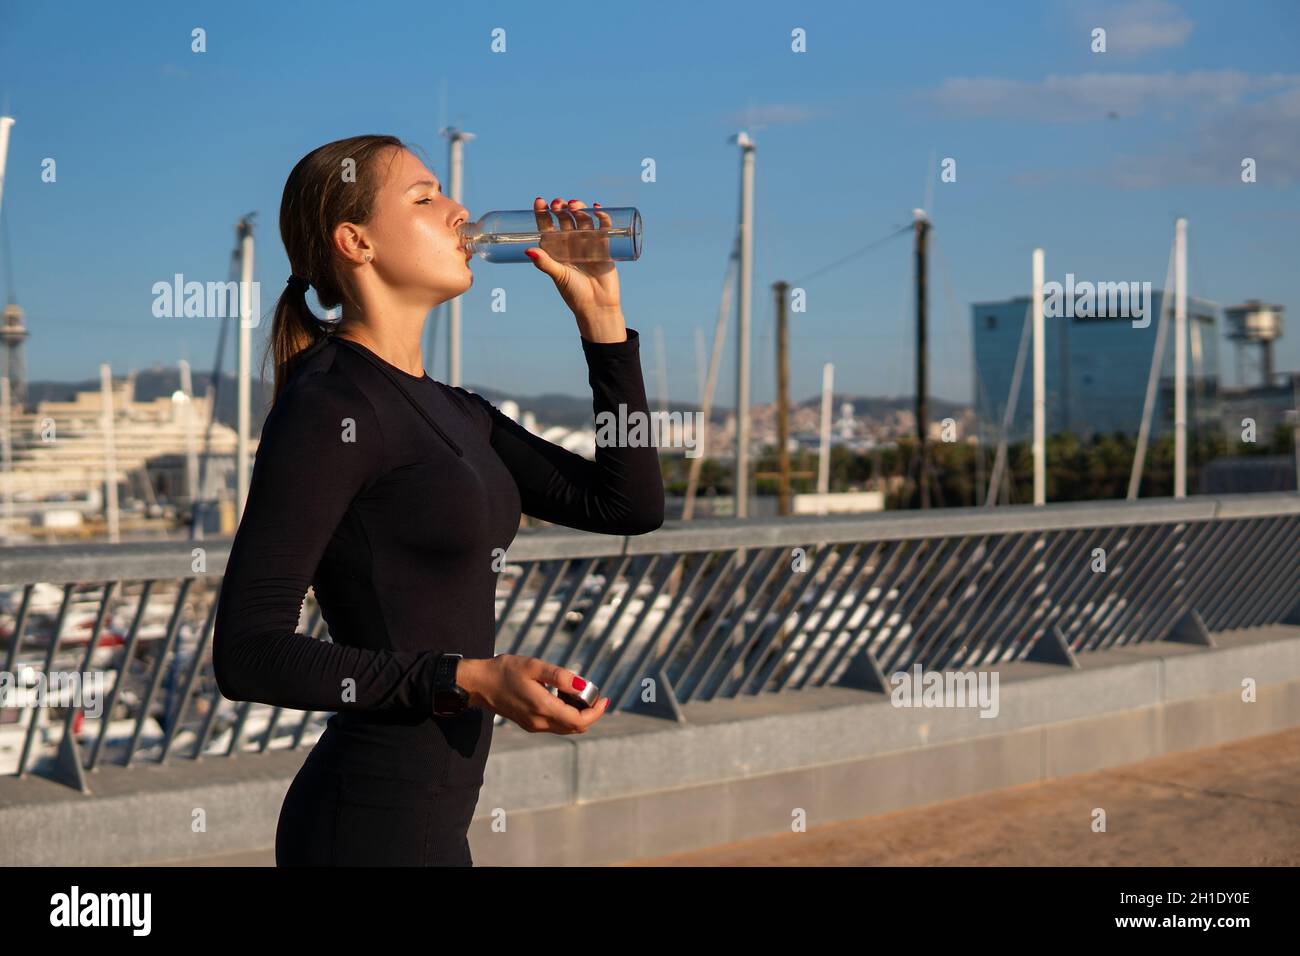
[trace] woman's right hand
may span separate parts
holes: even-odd
[[[576,674],[568,669],[526,656],[506,654],[487,659],[462,659],[457,668],[457,683],[470,694],[469,706],[486,708],[512,721],[530,733],[544,732],[558,734],[583,733],[606,712],[611,701],[604,697],[593,706],[580,710],[566,703],[547,689],[546,685],[571,690]]]
[[[615,316],[621,317],[619,278],[615,262],[609,259],[609,234],[596,231],[613,227],[610,215],[597,207],[588,209],[583,201],[556,198],[548,206],[540,196],[535,198],[533,207],[540,238],[539,247],[525,251],[537,253],[529,256],[539,270],[551,277],[563,300],[581,324],[602,323]]]

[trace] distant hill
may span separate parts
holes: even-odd
[[[506,400],[514,400],[522,410],[531,411],[540,423],[571,428],[590,426],[592,419],[592,397],[549,392],[536,395],[518,395],[498,389],[467,384],[467,388],[499,406]],[[838,416],[841,403],[851,402],[858,417],[883,418],[901,410],[913,410],[915,399],[911,396],[868,396],[846,393],[832,393],[832,414]],[[161,366],[136,372],[135,395],[142,402],[169,395],[180,387],[179,371]],[[40,381],[28,383],[28,404],[43,400],[70,401],[77,391],[98,390],[100,381],[95,379],[69,383]],[[223,374],[217,404],[217,419],[231,427],[235,426],[237,394],[233,375]],[[271,385],[254,379],[251,385],[251,403],[254,434],[258,434],[271,396]],[[930,403],[931,415],[940,418],[959,413],[970,405],[931,396]],[[192,378],[195,394],[204,394],[211,376],[194,369]],[[714,404],[710,417],[713,422],[722,423],[732,411],[732,406]],[[673,401],[667,406],[670,412],[697,412],[699,404]],[[793,402],[796,407],[819,407],[820,395]],[[651,395],[650,407],[657,410],[657,403]]]
[[[477,387],[470,385],[469,389],[480,394],[496,405],[512,397],[523,409],[532,411],[541,422],[575,428],[590,424],[592,415],[591,396],[582,397],[553,393],[521,398],[495,389]],[[888,397],[868,396],[846,393],[832,393],[832,416],[838,416],[841,403],[852,403],[857,417],[882,418],[901,410],[912,411],[915,407],[915,398],[911,396]],[[936,418],[955,416],[968,409],[971,405],[931,396],[929,413]],[[733,412],[734,406],[715,403],[710,414],[711,421],[722,424]],[[668,405],[669,412],[695,412],[700,410],[699,404],[671,401]],[[792,402],[794,408],[820,408],[820,395]],[[654,397],[650,396],[650,409],[657,410],[658,406]],[[771,404],[760,401],[755,406]]]

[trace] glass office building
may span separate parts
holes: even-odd
[[[1047,434],[1069,431],[1083,438],[1116,431],[1136,436],[1140,426],[1152,358],[1165,292],[1152,289],[1146,328],[1136,328],[1130,318],[1044,317]],[[975,374],[974,400],[982,442],[997,442],[1006,410],[1018,353],[1029,313],[1030,297],[1024,296],[997,302],[976,303],[972,307]],[[1219,305],[1188,297],[1187,408],[1188,425],[1218,426],[1218,381]],[[1152,438],[1173,427],[1174,334],[1171,292],[1170,311],[1152,425]],[[1024,364],[1015,411],[1007,434],[1011,443],[1032,438],[1032,344],[1026,340]]]

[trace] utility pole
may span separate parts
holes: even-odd
[[[736,462],[735,481],[735,518],[746,518],[748,514],[749,446],[749,380],[751,299],[753,239],[754,141],[742,130],[731,139],[741,148],[741,192],[738,337],[737,342]]]
[[[788,448],[789,430],[788,361],[788,339],[786,301],[789,285],[784,280],[773,283],[775,297],[777,368],[777,453],[779,477],[778,482],[778,514],[784,516],[790,514],[790,460]]]
[[[1175,434],[1175,455],[1174,498],[1186,497],[1186,342],[1187,334],[1186,295],[1186,235],[1187,219],[1181,217],[1176,221],[1175,244],[1175,410],[1174,418]]]
[[[777,446],[778,469],[774,472],[755,472],[755,478],[766,478],[775,477],[778,481],[778,515],[785,516],[791,514],[791,478],[796,477],[814,477],[817,473],[805,470],[792,472],[788,448],[789,434],[788,333],[786,303],[789,284],[781,280],[773,284],[776,300],[777,344],[776,348],[777,380],[777,425],[778,431]]]
[[[441,129],[441,134],[449,140],[449,195],[456,202],[462,202],[463,184],[463,144],[475,138],[474,134],[463,131],[454,126]],[[448,384],[454,387],[461,386],[461,297],[457,296],[448,303],[449,312],[448,329]]]
[[[929,491],[928,435],[927,366],[927,236],[930,225],[924,210],[916,209],[914,213],[914,239],[915,261],[917,342],[916,351],[916,419],[918,442],[918,474],[920,507],[927,510],[930,506]]]

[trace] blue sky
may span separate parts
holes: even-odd
[[[186,357],[201,370],[211,366],[218,320],[153,318],[151,287],[178,272],[201,281],[224,279],[238,216],[259,212],[257,273],[268,310],[289,271],[277,227],[279,198],[290,167],[317,144],[362,132],[392,133],[423,147],[436,173],[445,177],[444,120],[476,133],[466,152],[466,204],[472,212],[526,207],[537,194],[640,207],[646,224],[643,258],[620,266],[625,316],[641,333],[648,388],[657,394],[655,326],[662,328],[671,397],[696,398],[695,328],[710,342],[737,208],[738,152],[726,139],[744,125],[757,139],[752,400],[773,397],[773,281],[795,281],[905,224],[930,190],[937,251],[931,268],[933,393],[967,402],[971,398],[970,303],[1028,293],[1031,248],[1044,246],[1049,279],[1163,280],[1175,216],[1189,217],[1191,292],[1228,305],[1252,296],[1286,305],[1291,330],[1278,350],[1278,368],[1300,367],[1300,4],[1281,2],[814,4],[788,2],[610,4],[440,3],[8,3],[0,7],[0,100],[15,117],[4,196],[18,302],[27,310],[29,378],[94,378],[103,360],[118,374]],[[823,362],[836,363],[836,390],[891,395],[912,389],[910,238],[901,238],[806,281],[808,312],[792,315],[792,393],[802,399],[819,390]],[[529,265],[475,263],[476,283],[465,298],[464,380],[472,386],[581,395],[588,389],[575,326],[548,279]],[[730,327],[717,400],[734,402],[734,323]],[[1257,158],[1259,182],[1240,183],[1241,157]],[[508,290],[508,312],[489,311],[492,288]],[[1090,52],[1090,30],[1107,28],[1107,52]],[[939,162],[956,159],[957,182],[939,183]],[[193,27],[206,29],[207,53],[190,52]],[[791,52],[791,29],[806,29],[807,53]],[[40,181],[44,158],[57,160],[57,183]],[[642,158],[655,159],[657,182],[641,182]],[[506,53],[490,51],[492,29],[506,30]],[[446,377],[441,347],[429,371]],[[1231,351],[1224,348],[1223,374],[1232,381]]]

